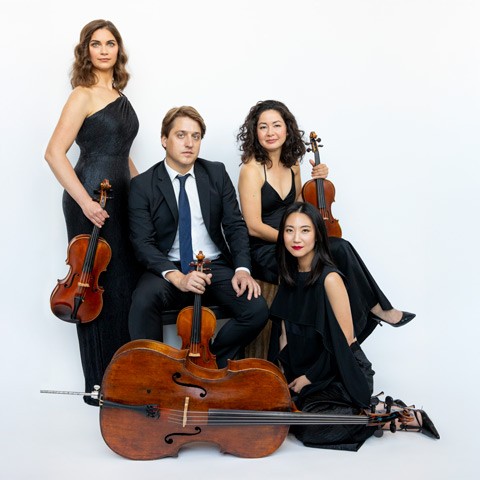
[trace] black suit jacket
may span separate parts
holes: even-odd
[[[133,178],[130,185],[129,204],[130,237],[137,259],[148,270],[158,275],[164,271],[178,268],[168,258],[168,253],[174,241],[178,227],[178,208],[172,184],[163,160],[145,172]],[[241,267],[251,268],[247,229],[239,208],[235,190],[223,163],[208,161],[197,157],[194,167],[194,171],[203,218],[208,232],[228,263],[234,268]]]

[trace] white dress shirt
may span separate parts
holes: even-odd
[[[201,210],[198,192],[194,174],[193,166],[186,174],[190,174],[185,183],[185,188],[188,198],[191,212],[192,238],[192,244],[194,256],[201,250],[207,259],[214,260],[220,256],[221,252],[211,238],[206,228]],[[165,160],[165,166],[172,183],[178,206],[178,202],[180,187],[180,183],[177,177],[178,173],[168,165]],[[178,262],[180,260],[179,237],[178,228],[175,239],[168,255],[169,260]]]

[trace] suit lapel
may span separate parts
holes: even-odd
[[[178,208],[172,183],[167,171],[165,167],[165,160],[160,165],[158,171],[158,180],[157,187],[160,191],[160,194],[164,197],[166,202],[174,217],[176,222],[178,223]]]
[[[204,222],[207,229],[210,233],[210,183],[209,178],[206,172],[197,161],[194,166],[194,170],[198,194],[199,196],[200,205]]]

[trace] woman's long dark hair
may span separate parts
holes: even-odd
[[[290,254],[285,246],[284,237],[284,231],[287,218],[294,213],[301,213],[307,215],[312,222],[314,228],[315,236],[314,256],[312,260],[311,270],[306,282],[306,286],[313,285],[321,275],[324,267],[327,265],[335,267],[330,250],[326,228],[322,217],[318,209],[309,203],[301,202],[295,202],[286,209],[281,221],[276,246],[276,254],[278,265],[280,281],[289,286],[294,286],[296,273],[298,272],[298,262],[296,258]]]
[[[80,39],[74,50],[75,58],[71,73],[71,82],[72,88],[79,86],[91,87],[96,84],[98,80],[93,70],[93,66],[90,57],[89,48],[89,44],[94,32],[100,29],[106,29],[114,36],[118,46],[118,54],[113,74],[114,86],[117,90],[123,90],[126,86],[130,76],[126,69],[126,64],[128,60],[120,33],[113,23],[107,20],[99,19],[90,22],[84,26],[80,34]]]
[[[257,161],[264,165],[271,166],[271,161],[267,151],[261,146],[257,136],[257,126],[260,115],[265,111],[270,110],[275,110],[281,115],[286,125],[287,131],[287,138],[282,148],[280,160],[283,165],[289,168],[295,165],[305,155],[306,149],[303,139],[304,131],[299,129],[296,119],[283,102],[275,100],[258,101],[259,102],[251,108],[243,124],[240,128],[237,137],[237,141],[241,143],[239,149],[243,152],[241,158],[242,163],[246,163],[253,158]]]

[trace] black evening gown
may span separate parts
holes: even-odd
[[[350,242],[340,238],[329,237],[329,245],[334,262],[344,276],[349,296],[355,327],[355,333],[360,344],[375,328],[378,324],[372,317],[370,310],[378,303],[385,310],[393,309],[392,305],[379,287],[361,258]],[[256,279],[276,284],[278,283],[278,271],[275,253],[275,244],[250,236],[250,243],[252,266],[252,274]],[[261,190],[262,222],[278,230],[283,215],[288,206],[294,202],[296,196],[293,170],[291,190],[283,200],[268,182],[266,178]]]
[[[77,325],[77,329],[82,365],[85,378],[85,392],[91,392],[95,384],[101,384],[104,372],[116,350],[130,340],[128,329],[128,314],[133,290],[136,282],[138,270],[129,241],[128,209],[128,196],[130,177],[128,157],[131,145],[138,131],[139,125],[136,114],[127,98],[123,95],[86,119],[77,135],[76,142],[80,148],[80,156],[75,168],[78,178],[92,197],[98,199],[98,195],[94,193],[99,187],[102,180],[108,179],[112,188],[106,207],[109,216],[99,233],[109,244],[112,251],[112,257],[106,271],[100,275],[99,284],[104,287],[102,313],[92,322]],[[93,224],[86,218],[81,209],[65,190],[63,197],[63,207],[69,241],[78,234],[92,233]],[[85,397],[87,403],[96,403]]]
[[[357,342],[349,346],[332,310],[324,288],[324,280],[329,273],[339,271],[331,267],[325,267],[321,276],[313,286],[305,287],[309,273],[298,273],[295,279],[295,287],[289,287],[281,283],[271,308],[272,332],[269,353],[269,360],[281,363],[288,382],[304,374],[312,383],[304,387],[298,395],[292,392],[293,398],[298,408],[304,411],[333,415],[358,415],[363,408],[369,407],[373,388],[373,372],[371,365]],[[292,427],[291,431],[307,446],[355,451],[374,433],[375,428],[358,425],[310,425]],[[287,345],[279,352],[279,339],[282,319],[284,321],[287,337]]]

